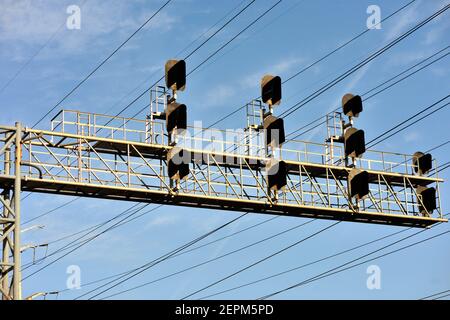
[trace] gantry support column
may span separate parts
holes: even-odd
[[[14,184],[10,186],[5,186],[0,199],[3,206],[2,214],[0,218],[1,229],[2,251],[0,286],[0,290],[3,300],[21,300],[21,273],[20,230],[21,232],[20,223],[21,167],[21,127],[20,123],[16,123],[15,132],[6,134],[14,141],[14,170],[12,173],[11,148],[6,148],[4,152],[3,159],[4,165],[2,174],[7,175],[14,174]]]
[[[22,278],[21,275],[21,244],[20,240],[21,230],[20,226],[21,222],[20,215],[21,187],[21,160],[22,156],[21,141],[22,131],[21,124],[17,122],[16,125],[15,150],[15,167],[14,196],[13,201],[14,199],[15,224],[14,233],[14,267],[13,290],[14,300],[22,300],[21,285]]]
[[[1,195],[3,208],[1,217],[3,220],[1,223],[2,250],[1,273],[1,284],[0,282],[2,296],[2,300],[10,300],[10,295],[9,274],[12,268],[9,257],[12,251],[11,239],[9,235],[11,231],[14,227],[14,223],[8,222],[9,219],[13,218],[13,213],[8,208],[11,204],[11,188],[5,187],[2,191]],[[11,150],[9,147],[5,149],[3,157],[3,173],[6,175],[10,175],[10,171],[11,165],[10,160]],[[6,140],[11,136],[10,132],[4,135]]]

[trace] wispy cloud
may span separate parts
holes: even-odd
[[[2,54],[14,52],[12,59],[20,60],[29,56],[29,46],[42,45],[52,38],[52,54],[56,55],[62,53],[67,54],[81,52],[87,48],[92,48],[92,43],[102,45],[101,37],[114,32],[119,36],[127,36],[131,30],[135,29],[153,13],[149,10],[142,10],[139,15],[130,14],[136,9],[131,2],[115,0],[107,1],[88,1],[81,7],[82,1],[75,1],[81,8],[81,30],[69,30],[64,26],[68,15],[66,11],[68,5],[74,4],[74,1],[26,1],[2,0],[0,15],[0,42],[3,48],[8,47],[9,51],[3,50]],[[161,33],[171,29],[176,20],[174,16],[161,12],[147,27],[157,28]],[[109,41],[102,44],[110,45]]]
[[[181,218],[177,215],[172,214],[168,213],[164,213],[166,214],[158,215],[156,216],[149,221],[146,225],[146,229],[148,229],[156,227],[167,226],[177,224]]]
[[[393,26],[388,29],[387,28],[386,41],[394,40],[393,39],[398,36],[403,32],[411,25],[416,22],[419,16],[419,12],[418,8],[422,2],[418,0],[418,2],[414,4],[409,8],[407,9],[395,19],[395,22]]]
[[[415,131],[411,131],[413,132],[408,132],[403,135],[403,137],[405,142],[418,142],[419,139],[421,135],[417,132]]]
[[[210,107],[214,107],[216,106],[225,104],[236,92],[236,88],[232,87],[233,86],[227,85],[222,84],[217,86],[211,90],[206,94],[206,97],[205,101],[207,102],[207,106]]]
[[[426,45],[430,45],[435,43],[439,41],[449,34],[450,30],[450,19],[445,20],[440,17],[441,19],[435,21],[433,24],[432,28],[431,28],[426,32],[425,37],[424,44]]]
[[[304,59],[299,57],[289,57],[281,60],[276,65],[267,66],[262,69],[247,76],[242,79],[241,85],[246,88],[253,88],[259,86],[260,81],[262,77],[266,74],[280,75],[281,76],[287,73],[287,71],[304,61]]]

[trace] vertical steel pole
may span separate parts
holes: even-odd
[[[21,246],[20,237],[20,227],[21,223],[20,216],[21,176],[21,135],[22,137],[21,129],[21,125],[18,121],[16,124],[15,151],[15,171],[14,194],[14,204],[15,218],[14,241],[14,248],[13,252],[14,258],[14,267],[13,290],[13,298],[16,300],[21,300],[21,259],[20,244]]]
[[[10,241],[10,236],[6,234],[10,232],[11,225],[6,223],[2,225],[2,234],[4,238],[2,245],[2,263],[3,263],[1,276],[3,277],[1,285],[3,290],[5,293],[9,292],[9,274],[10,270],[9,261],[9,257],[11,252]],[[4,155],[4,170],[3,174],[9,177],[10,173],[10,169],[11,165],[10,160],[10,148],[6,148]],[[11,207],[11,196],[9,187],[6,187],[1,195],[6,203]],[[3,218],[12,218],[12,213],[4,205],[3,212]],[[2,295],[3,300],[7,300],[9,296]],[[5,134],[6,138],[9,138],[8,134]]]

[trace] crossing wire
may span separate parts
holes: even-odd
[[[351,40],[337,48],[315,62],[310,67],[306,67],[304,71],[300,71],[295,75],[289,78],[286,82],[294,78],[300,74],[318,63],[322,61],[335,52],[339,50],[358,38],[364,34],[367,30],[365,31],[355,37]],[[252,1],[245,7],[236,15],[231,18],[227,23],[220,28],[207,39],[198,47],[193,51],[196,51],[203,45],[211,38],[220,31],[230,22],[240,14],[250,5],[255,1]],[[131,102],[117,114],[117,116],[121,114],[146,93],[156,84],[164,78],[162,77],[152,86],[141,94]],[[414,0],[409,2],[391,14],[381,21],[386,20],[393,16],[407,7],[417,0]],[[248,29],[252,25],[266,14],[282,1],[279,1],[273,5],[270,9],[265,12],[254,21],[248,26],[244,30]],[[210,55],[207,59],[209,60],[211,57],[222,49],[244,31],[242,31],[225,45],[221,47],[221,49],[216,51],[213,55]],[[137,115],[148,107],[148,104],[142,108],[135,116]],[[187,56],[187,58],[191,56],[192,52]],[[194,71],[200,66],[199,64]],[[204,61],[200,64],[202,64],[207,61]],[[210,128],[213,124],[207,128]]]
[[[210,231],[195,239],[179,247],[168,253],[163,255],[158,258],[151,261],[139,267],[134,269],[133,272],[128,272],[118,279],[113,280],[102,286],[106,286],[118,280],[120,281],[95,295],[99,295],[129,280],[151,268],[156,265],[163,262],[187,248],[197,243],[207,237],[215,233],[238,220],[246,216],[249,212],[246,212],[231,220]],[[91,293],[92,289],[91,291],[75,299],[77,299],[90,293]],[[125,278],[123,280],[119,279]]]
[[[238,274],[254,266],[256,264],[254,263],[253,263],[248,266],[228,276],[221,279],[196,291],[188,295],[183,298],[184,299],[188,298],[213,286],[231,277],[233,277]],[[383,141],[390,138],[391,137],[397,133],[394,133],[382,139],[382,141]],[[291,246],[289,246],[284,248],[283,247],[282,251],[288,250]],[[336,225],[333,225],[329,227],[333,227]],[[258,261],[255,263],[257,264],[260,262]]]
[[[120,276],[125,275],[130,273],[130,272],[134,270],[124,272],[101,279],[92,282],[88,284],[94,284],[106,280]],[[222,239],[229,237],[229,236],[210,242],[206,244],[190,250],[185,252],[182,252],[172,256],[173,257],[175,257],[200,248],[212,243],[219,241]],[[426,152],[430,152],[438,149],[443,147],[449,143],[450,143],[450,139],[445,142],[441,143],[438,145],[426,151]],[[125,291],[127,292],[141,287],[154,282],[156,281],[152,281],[152,282],[144,284],[134,288]],[[256,225],[254,226],[264,223],[268,222],[275,219],[279,217],[278,215],[277,217],[271,218]],[[440,171],[447,170],[448,166],[439,170]],[[255,227],[251,226],[243,230],[249,229]],[[112,295],[113,296],[115,296],[123,292],[120,292],[120,293]],[[234,233],[236,234],[242,232],[242,229],[241,231]],[[94,291],[98,289],[99,288],[92,290]],[[337,255],[341,254],[343,253],[339,253]],[[110,296],[106,297],[106,298],[110,297]],[[374,240],[377,241],[379,240]]]
[[[323,232],[332,226],[328,226],[324,228],[292,244],[291,246],[295,246]],[[106,289],[105,289],[98,293],[90,297],[89,300],[91,300],[96,297],[122,284],[126,281],[127,281],[132,277],[129,277],[124,280],[120,281],[120,282],[113,285]],[[90,292],[76,298],[77,299],[88,294],[98,289],[95,289],[90,291]],[[281,253],[282,251],[276,253],[272,255],[274,256]],[[340,223],[340,221],[333,224],[334,225]],[[309,223],[313,221],[311,220],[306,222]],[[103,287],[107,285],[103,285],[99,287]],[[140,273],[144,271],[146,270],[142,270]],[[259,263],[262,262],[261,260]]]
[[[399,127],[412,120],[425,112],[431,109],[440,103],[446,100],[450,97],[450,94],[440,99],[436,102],[426,107],[418,112],[412,116],[394,126],[388,130],[371,140],[367,144],[367,148],[371,148],[385,140],[386,139],[378,140],[387,134],[387,138],[388,138],[408,128],[438,111],[439,111],[448,106],[450,102],[448,102],[423,116],[399,129]]]
[[[413,228],[411,227],[378,238],[364,243],[335,253],[301,265],[296,267],[285,270],[259,279],[255,280],[230,288],[219,291],[199,298],[198,300],[203,300],[218,296],[219,295],[230,292],[259,283],[293,272],[325,261],[336,257],[356,250],[361,248],[383,240],[394,236]]]
[[[206,39],[198,46],[192,51],[184,58],[185,60],[192,56],[196,52],[210,40],[221,31],[229,24],[240,15],[250,6],[257,0],[252,0],[243,8],[223,25]],[[138,100],[144,95],[153,87],[164,78],[164,76],[157,80],[154,84],[144,91],[124,108],[115,115],[118,116],[122,113]],[[255,23],[281,3],[282,0],[280,0],[254,20],[252,22],[250,25],[253,25]],[[216,50],[214,54],[210,55],[207,59],[200,64],[202,64],[216,54],[232,41],[229,41],[218,50]],[[33,128],[57,107],[56,106],[40,119],[38,123],[33,126]],[[112,118],[104,124],[107,125],[114,119]],[[143,110],[149,105],[147,105],[141,110]],[[248,25],[244,30],[248,29]],[[240,34],[243,32],[241,30]],[[128,120],[125,122],[128,123]]]
[[[245,267],[214,282],[191,293],[183,297],[181,300],[184,300],[190,297],[216,285],[241,273],[253,267],[274,257],[302,243],[309,239],[310,239],[341,223],[343,221],[338,221],[327,226],[314,233],[291,244],[253,263]]]
[[[256,0],[253,0],[250,2],[242,9],[231,18],[223,25],[206,39],[198,46],[195,49],[185,56],[184,60],[186,60],[190,57],[191,57],[194,52],[196,52],[229,24],[244,12],[247,8],[253,4]],[[120,115],[124,112],[129,108],[142,97],[146,94],[155,86],[161,81],[164,79],[164,75],[163,75],[150,86],[146,89],[143,91],[124,107],[115,115],[116,117]],[[105,124],[107,124],[112,120],[110,120]],[[143,111],[147,106],[142,109]]]
[[[235,35],[211,54],[204,60],[195,67],[186,75],[187,77],[194,72],[203,65],[232,42],[266,15],[282,2],[282,0],[275,3],[244,28]],[[165,78],[163,76],[156,81],[147,89],[132,101],[115,116],[117,116],[125,111],[145,94],[149,91],[161,81]],[[137,116],[147,108],[150,104],[146,104],[146,105],[135,113],[131,118],[133,118]]]
[[[413,227],[410,227],[403,229],[375,239],[353,247],[335,253],[301,265],[296,267],[290,268],[286,270],[267,276],[261,278],[256,280],[227,289],[204,296],[198,299],[201,300],[208,299],[226,293],[240,289],[246,287],[259,283],[293,272],[322,262],[336,257],[356,250],[397,235],[413,229]]]
[[[41,271],[50,265],[59,260],[63,257],[67,255],[68,253],[64,255],[55,260],[48,264],[29,276],[27,276],[24,280],[29,277],[40,271]],[[378,143],[389,138],[395,134],[405,129],[411,125],[411,124],[405,127],[400,130],[400,129],[393,133],[388,136],[382,140],[381,139]],[[450,96],[450,95],[449,95],[444,98],[433,104],[429,107],[428,107],[423,110],[427,110],[433,106],[446,99]],[[422,117],[415,121],[413,124],[425,118],[426,117]],[[226,277],[218,282],[211,285],[212,286],[222,281],[227,279]],[[382,134],[375,139],[373,140],[371,140],[371,142],[377,139],[379,139],[379,137],[381,137],[385,134]],[[392,129],[390,129],[386,132],[388,132],[392,131]],[[399,127],[398,126],[398,125],[394,127],[395,128]],[[199,292],[204,290],[205,288],[203,290],[202,288]],[[447,104],[443,106],[445,106],[449,104],[448,102]],[[99,235],[96,236],[92,238],[95,238]],[[69,252],[69,253],[74,251],[73,250]],[[85,244],[85,243],[81,245],[80,246],[81,246]],[[192,295],[195,294],[194,292]],[[402,125],[404,123],[403,121]],[[79,247],[79,246],[77,247],[78,249]]]
[[[188,44],[182,49],[173,56],[177,58],[191,47],[200,40],[204,38],[219,24],[244,4],[248,0],[242,0],[241,2],[230,10],[223,16],[206,30]],[[164,69],[162,67],[152,73],[136,86],[126,94],[107,110],[103,113],[107,113],[111,111],[123,101],[128,97],[135,92],[142,86],[149,81],[159,72]]]
[[[251,0],[247,5],[231,18],[223,25],[206,39],[206,40],[202,42],[202,44],[196,47],[193,51],[188,54],[188,57],[192,56],[193,53],[197,51],[218,33],[222,30],[230,23],[236,18],[244,12],[249,6],[253,4],[256,0]],[[231,13],[229,12],[209,29],[207,30],[210,30],[227,16]],[[200,39],[205,35],[203,34],[202,34],[188,45],[188,47]],[[231,10],[231,12],[235,11],[235,9],[241,5],[246,1],[244,0],[238,6]],[[150,90],[151,86],[147,91],[145,91],[141,94],[139,98],[141,97]],[[29,197],[32,193],[29,193],[24,199]],[[109,120],[105,125],[109,124],[112,120]],[[122,112],[121,110],[116,116],[120,115]],[[186,48],[181,51],[181,52],[185,51]],[[135,102],[134,100],[129,106]],[[44,118],[48,115],[44,115],[43,118]],[[158,82],[162,80],[162,78],[158,81]],[[133,91],[137,89],[137,87],[133,90]],[[127,106],[125,109],[129,108]],[[49,113],[53,112],[51,110]],[[72,201],[68,201],[68,203],[70,202]],[[155,73],[153,74],[156,74],[156,70]],[[110,109],[111,110],[114,106]],[[43,119],[39,120],[42,121]]]
[[[374,258],[370,258],[359,263],[351,265],[353,263],[383,250],[396,244],[420,234],[436,226],[436,224],[428,229],[424,229],[410,235],[409,235],[389,244],[358,257],[347,262],[339,265],[326,271],[290,286],[285,288],[260,297],[258,300],[265,300],[285,292],[293,289],[307,284],[330,276],[356,267],[375,260],[392,254],[406,249],[425,242],[450,233],[450,229],[446,231],[430,237],[405,246],[375,257]]]
[[[360,69],[403,40],[443,13],[450,8],[450,4],[442,8],[407,31],[395,39],[354,66],[310,95],[304,99],[290,107],[279,116],[283,117],[287,117],[313,100],[347,78],[349,76]],[[242,109],[247,105],[244,105],[231,113],[215,122],[203,130],[207,129]],[[387,89],[385,89],[373,95],[374,96],[379,93]],[[318,125],[321,125],[325,122],[323,122]],[[406,6],[411,4],[409,2]],[[397,12],[402,9],[402,8],[395,12]],[[313,130],[311,129],[307,131]]]
[[[253,4],[256,0],[252,0],[243,8],[223,25],[211,35],[192,51],[187,55],[185,59],[189,58],[203,46],[211,39],[221,31],[229,24],[246,10],[249,6]],[[58,106],[57,105],[39,120],[33,127],[33,128],[40,122]],[[151,87],[143,92],[136,100],[142,96],[149,91]],[[116,115],[119,115],[130,106],[133,102],[125,108]],[[111,54],[109,58],[116,52],[117,52],[119,48]],[[169,0],[164,6],[168,4],[172,0]],[[111,122],[113,120],[109,120],[105,125]],[[74,202],[72,201],[68,201],[67,204]],[[93,70],[92,74],[97,70],[95,69]],[[162,78],[155,83],[155,84],[163,79]],[[146,24],[151,20],[147,20]],[[162,10],[162,6],[159,11]],[[137,30],[133,35],[137,33]],[[98,66],[97,69],[102,66]],[[131,39],[130,37],[127,41]],[[125,44],[123,42],[122,46]],[[63,101],[66,99],[64,97]],[[102,62],[105,63],[106,61]],[[86,81],[87,79],[83,80]],[[139,30],[142,28],[138,29]],[[74,91],[77,89],[73,90]]]
[[[157,206],[147,211],[136,216],[134,216],[148,206],[148,204],[144,204],[140,209],[134,209],[138,204],[134,205],[111,218],[110,218],[105,221],[90,227],[69,235],[64,236],[60,238],[50,242],[48,244],[56,243],[71,237],[84,233],[83,235],[73,240],[52,252],[48,254],[44,257],[39,259],[24,266],[24,271],[32,266],[37,264],[46,259],[59,253],[80,245],[84,245],[88,243],[97,238],[97,235],[94,235],[87,239],[84,238],[95,231],[103,227],[109,223],[123,216],[133,210],[133,214],[125,220],[111,227],[109,231],[135,220],[144,215],[152,212],[158,208],[162,206],[162,205]]]
[[[284,84],[299,76],[299,75],[303,73],[325,60],[332,55],[345,47],[361,37],[368,32],[369,29],[363,29],[365,30],[356,35],[349,40],[345,42],[341,45],[332,50],[316,60],[307,66],[303,68],[287,79],[282,82]],[[244,105],[232,111],[226,115],[220,118],[208,126],[207,129],[212,127],[232,116],[240,111],[245,108],[247,104]],[[417,0],[412,0],[407,3],[381,20],[379,23],[386,21],[408,7]],[[258,99],[262,96],[260,96],[255,99]]]
[[[449,45],[444,48],[439,50],[430,56],[422,60],[401,72],[386,80],[360,95],[364,97],[363,102],[366,101],[391,88],[397,84],[407,79],[428,67],[438,62],[449,55],[449,52],[437,58],[423,66],[417,69],[403,77],[379,90],[368,97],[365,96],[374,91],[382,87],[390,82],[395,79],[401,76],[434,57],[446,50],[450,47]],[[312,127],[288,140],[294,140],[327,122],[322,119],[326,116],[324,115],[293,131],[286,135],[286,138],[296,133],[305,129],[321,120],[323,120],[320,123]],[[334,109],[330,112],[337,112],[341,107],[339,106]]]
[[[183,269],[169,274],[152,281],[112,294],[102,298],[102,299],[106,299],[128,292],[141,288],[150,284],[152,284],[186,272],[216,261],[242,251],[246,250],[262,243],[273,239],[305,226],[313,222],[315,220],[313,219],[307,221],[288,228],[272,235],[233,250],[216,257]],[[185,251],[173,256],[172,258],[188,253],[200,248],[202,246],[198,246],[198,247]],[[99,289],[99,287],[91,291],[92,292]]]
[[[308,283],[319,280],[332,275],[345,271],[374,260],[383,257],[400,251],[413,246],[435,238],[446,234],[450,232],[450,231],[447,231],[423,240],[417,242],[403,247],[381,255],[351,266],[344,269],[340,270],[339,269],[345,266],[362,259],[368,256],[383,250],[389,247],[398,243],[421,233],[428,229],[424,229],[411,235],[401,239],[369,253],[352,260],[336,267],[326,271],[316,276],[310,278],[293,286],[286,288],[260,298],[258,299],[266,299],[295,288]],[[438,224],[431,227],[431,228],[435,227],[441,223]],[[448,216],[449,214],[443,215]]]
[[[292,269],[287,270],[246,284],[219,292],[200,298],[201,299],[205,299],[257,283],[312,265],[332,258],[355,250],[360,248],[385,239],[399,234],[414,228],[410,227],[397,232],[396,232],[343,251],[334,254]],[[154,283],[182,273],[217,260],[221,258],[246,249],[262,242],[273,238],[299,227],[297,226],[274,235],[237,249],[215,258],[168,275],[149,282],[144,283],[135,287],[118,292],[102,298],[103,299],[107,299]],[[194,248],[190,250],[184,251],[173,256],[174,257],[185,254],[191,251],[199,249],[207,245],[224,239],[252,228],[263,223],[265,223],[280,217],[281,216],[276,216],[232,234],[227,236]],[[131,271],[126,271],[87,283],[83,286],[88,286],[94,284],[113,278],[124,275],[129,273]],[[430,152],[444,146],[450,142],[450,140],[433,147],[425,152]],[[63,290],[56,291],[60,293],[71,290],[69,289],[63,289]],[[95,291],[103,286],[101,286],[91,291],[91,292]],[[438,171],[443,171],[448,168],[444,168]],[[308,221],[312,222],[313,220]]]
[[[340,82],[383,53],[410,35],[415,32],[435,18],[447,10],[450,6],[450,4],[435,13],[391,42],[387,45],[370,56],[352,68],[311,95],[308,97],[314,97],[305,103],[305,104],[314,99]],[[220,119],[206,128],[202,129],[202,132],[207,129],[228,117],[228,116]],[[147,105],[131,117],[133,118],[138,115],[147,108]],[[393,15],[412,3],[413,1],[407,4],[392,14]],[[281,116],[282,116],[287,112],[286,117],[293,113],[288,111],[290,110],[286,110]],[[300,103],[298,103],[289,109],[295,108]],[[245,105],[236,110],[236,112],[245,107]],[[194,71],[198,68],[196,67],[193,71]],[[305,99],[300,102],[301,104]],[[322,89],[326,87],[323,91]]]
[[[18,77],[31,63],[42,51],[45,48],[53,41],[56,36],[63,28],[66,24],[65,20],[53,33],[47,40],[44,44],[40,46],[38,50],[25,62],[23,63],[15,73],[0,89],[0,94],[10,86],[12,82],[14,82]],[[87,0],[85,0],[81,3],[80,7],[83,7]]]
[[[135,214],[140,210],[149,205],[145,204],[143,207],[129,214],[124,218],[115,223],[111,226],[95,235],[87,241],[80,244],[73,249],[59,257],[48,263],[44,266],[33,272],[22,279],[23,281],[39,273],[76,250],[77,250],[89,242],[97,238],[101,235],[111,230],[115,226],[124,221]],[[140,204],[136,204],[131,207],[121,212],[121,213],[110,219],[95,229],[97,229],[123,216]],[[24,268],[24,270],[28,269],[31,265]]]
[[[448,143],[447,142],[443,142],[445,143],[442,143],[436,147],[435,147],[430,150],[435,149],[436,149],[440,147],[444,146]],[[386,137],[380,141],[380,142],[385,140],[393,136],[393,134],[389,135],[388,137]],[[380,135],[381,136],[384,134]]]
[[[365,34],[368,30],[365,30],[337,48],[328,53],[311,64],[298,72],[285,81],[284,83],[293,79],[302,73],[324,60],[331,55]],[[223,46],[212,55],[211,55],[204,61],[194,69],[191,73],[197,69],[229,43],[236,38],[246,30],[269,11],[273,9],[277,5],[282,1],[279,1],[267,11],[265,12],[255,20],[243,30],[236,35],[233,39]],[[186,60],[189,57],[202,46],[210,39],[219,32],[228,24],[235,18],[239,15],[250,5],[255,1],[252,1],[225,24],[214,33],[192,52],[185,57]],[[401,11],[417,0],[412,0],[392,13],[382,20],[381,19],[380,23],[387,20]],[[151,89],[152,85],[131,102],[117,114],[117,116],[121,114]],[[149,104],[146,104],[141,110],[132,117],[137,115],[147,108]],[[214,125],[218,123],[223,120],[219,120],[208,127],[209,128]],[[163,77],[156,81],[153,86],[163,79]],[[242,107],[237,110],[243,109]],[[229,116],[227,116],[223,119],[225,119]]]
[[[450,292],[450,290],[447,290],[443,291],[430,295],[420,298],[419,300],[425,300],[430,298],[434,298],[433,299],[437,296],[439,296],[448,292]]]
[[[23,222],[23,225],[29,224],[31,222],[48,215],[71,204],[81,198],[77,197],[75,198],[70,200],[56,207],[41,214],[37,216],[27,220]]]
[[[188,54],[186,59],[188,58],[215,35],[227,25],[235,18],[257,0],[252,0],[247,6],[242,9],[235,15],[225,24],[209,37],[200,45],[193,50],[190,54]],[[258,21],[272,10],[283,1],[281,0],[277,2],[268,9],[265,11],[254,20],[246,27],[240,32],[237,34],[239,35],[241,34],[251,26]],[[212,57],[234,40],[238,36],[234,36],[230,41],[223,45],[206,59],[205,61],[209,60]],[[44,267],[40,269],[38,270],[41,271],[46,268]],[[73,252],[75,250],[71,250],[69,253]],[[66,256],[67,254],[63,255]],[[96,238],[95,236],[94,239]],[[77,248],[79,247],[78,245]]]
[[[441,300],[439,299],[450,297],[450,294],[445,294],[447,295],[443,295],[432,299],[433,300]]]
[[[227,235],[205,243],[201,245],[195,246],[193,248],[185,250],[170,257],[173,258],[187,254],[201,249],[212,244],[219,242],[223,240],[228,239],[239,234],[255,228],[259,226],[274,220],[280,218],[280,216],[276,216],[269,218],[260,222],[256,223],[237,231]],[[89,286],[107,280],[118,277],[125,274],[130,272],[130,270],[108,276],[104,278],[99,279],[89,282],[83,284],[83,287]],[[53,290],[51,291],[62,293],[71,289],[62,289],[60,290]],[[83,231],[91,229],[92,227],[82,230]],[[53,242],[60,241],[58,240],[53,241]]]
[[[173,0],[168,0],[156,11],[142,24],[124,41],[99,64],[89,73],[73,88],[61,99],[42,116],[32,127],[33,128],[37,126],[41,122],[63,102],[70,96],[82,85],[97,71],[108,61],[127,43],[140,31],[157,15]]]
[[[447,5],[434,13],[401,35],[390,42],[386,45],[369,56],[354,66],[349,69],[341,75],[336,78],[320,88],[313,93],[297,103],[290,107],[284,112],[279,116],[286,117],[292,114],[302,108],[307,104],[336,85],[344,80],[352,74],[360,69],[400,42],[405,39],[442,14],[450,8],[450,4]]]

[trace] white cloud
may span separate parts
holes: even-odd
[[[164,226],[176,224],[179,220],[179,216],[167,213],[165,213],[156,216],[149,221],[145,227],[150,228]]]
[[[354,88],[359,84],[363,82],[360,80],[362,80],[368,72],[373,62],[370,62],[356,72],[351,79],[343,89],[339,91],[339,92],[338,96],[333,99],[329,105],[331,106],[327,109],[327,113],[333,111],[336,107],[341,105],[342,96],[347,93],[360,94],[359,92],[354,92]]]
[[[441,77],[447,76],[450,72],[450,70],[448,68],[444,67],[434,67],[430,69],[431,73],[436,76]]]
[[[207,93],[205,101],[207,106],[210,107],[218,106],[219,105],[223,105],[230,98],[235,94],[236,90],[232,87],[228,85],[218,85]]]
[[[140,11],[137,16],[136,9],[132,2],[116,0],[104,1],[88,1],[83,5],[83,1],[44,1],[40,0],[30,1],[2,0],[0,15],[0,43],[4,49],[2,54],[8,54],[11,59],[20,60],[25,59],[30,56],[30,46],[39,46],[44,44],[51,38],[51,55],[77,53],[92,47],[93,42],[96,46],[106,45],[111,46],[111,42],[102,40],[102,36],[115,32],[120,39],[124,39],[154,12],[150,10]],[[170,30],[177,19],[162,10],[145,28],[157,28],[160,33]],[[66,12],[67,6],[74,3],[81,7],[81,30],[68,30],[65,25],[68,16]]]
[[[425,34],[425,42],[424,40],[425,45],[429,45],[433,44],[437,42],[449,34],[450,25],[450,21],[449,19],[445,20],[440,19],[435,21],[432,28]]]
[[[412,132],[405,133],[403,137],[406,142],[417,142],[419,139],[421,135],[417,132],[416,131],[412,131]]]
[[[304,61],[304,59],[297,57],[291,57],[283,59],[278,63],[272,66],[268,66],[257,72],[251,74],[246,77],[241,81],[241,85],[247,88],[253,88],[259,86],[261,79],[265,74],[282,75],[292,68]]]
[[[407,28],[418,20],[418,6],[422,3],[419,1],[404,11],[400,16],[395,18],[395,25],[387,30],[386,41],[390,41],[392,40],[406,30]]]

